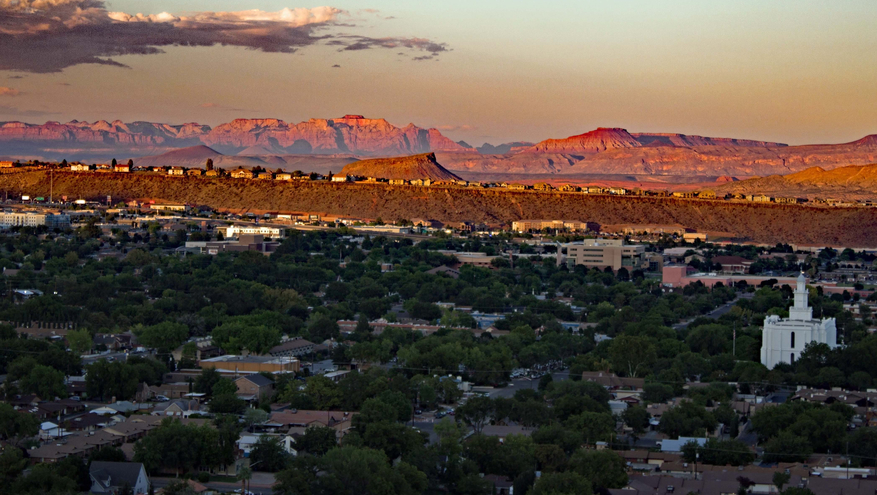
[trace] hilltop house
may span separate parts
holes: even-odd
[[[255,176],[252,171],[240,167],[229,172],[231,177],[237,179],[251,179]]]

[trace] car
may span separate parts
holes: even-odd
[[[420,409],[416,409],[415,411],[414,409],[414,414],[416,415],[420,415],[424,412]]]
[[[154,399],[159,402],[166,402],[170,400],[168,397],[161,395],[157,395]]]

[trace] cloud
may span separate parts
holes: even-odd
[[[16,89],[7,87],[0,86],[0,97],[8,96],[11,97],[18,96],[22,94],[22,92]]]
[[[252,10],[232,12],[197,12],[185,14],[164,13],[148,15],[108,11],[104,0],[0,0],[0,69],[40,73],[57,72],[74,65],[91,64],[126,67],[112,58],[124,55],[149,55],[163,53],[163,48],[171,46],[234,46],[275,53],[293,53],[303,48],[322,43],[326,43],[352,51],[376,48],[406,48],[412,51],[424,51],[432,54],[448,50],[443,43],[416,37],[396,37],[376,38],[331,33],[332,29],[352,25],[340,23],[339,18],[350,16],[347,12],[334,7],[288,8],[275,12]]]
[[[0,115],[6,115],[16,117],[43,117],[56,115],[60,112],[56,112],[37,110],[26,110],[13,107],[0,105]]]

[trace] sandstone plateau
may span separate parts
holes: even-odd
[[[604,225],[631,224],[676,224],[706,232],[728,232],[738,238],[767,243],[787,242],[822,246],[877,247],[877,208],[840,208],[661,198],[588,195],[569,193],[518,192],[496,189],[479,190],[453,187],[427,187],[294,181],[290,182],[172,177],[149,174],[77,173],[63,172],[54,174],[54,195],[99,200],[109,195],[118,200],[152,200],[205,205],[224,210],[263,212],[276,211],[324,213],[370,219],[432,219],[447,223],[469,221],[497,225],[527,218],[564,218],[594,221]],[[46,170],[0,174],[0,186],[11,193],[49,196],[49,182]]]

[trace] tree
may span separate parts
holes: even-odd
[[[592,484],[589,480],[576,472],[571,472],[553,473],[545,473],[538,479],[532,489],[528,493],[531,495],[590,495],[593,493]]]
[[[337,446],[337,432],[333,428],[317,426],[307,428],[304,433],[295,440],[295,447],[299,452],[303,451],[315,456],[324,456],[328,451]]]
[[[218,380],[211,388],[211,393],[213,396],[228,395],[235,395],[237,392],[237,387],[231,379],[223,377]]]
[[[546,373],[540,377],[538,385],[538,390],[542,391],[546,390],[551,382],[553,381],[553,377],[551,373]]]
[[[82,354],[90,350],[93,344],[93,338],[87,329],[75,329],[68,332],[66,338],[69,345],[72,351],[77,354]],[[71,252],[70,254],[76,255]]]
[[[217,414],[239,414],[243,413],[246,407],[246,402],[240,399],[234,394],[224,394],[214,396],[209,403],[210,412]]]
[[[813,450],[811,444],[806,438],[784,431],[764,444],[764,451],[763,460],[768,463],[783,462],[806,462]]]
[[[45,400],[50,400],[54,398],[66,398],[67,394],[64,374],[60,371],[48,366],[37,365],[19,381],[19,386],[23,392],[35,394],[39,397]]]
[[[203,368],[201,374],[195,379],[194,389],[196,393],[212,394],[213,388],[220,379],[222,378],[218,371],[213,367],[206,368]]]
[[[214,164],[212,159],[210,158],[206,159],[205,168],[208,171],[210,171],[214,169]]]
[[[709,432],[714,431],[718,424],[714,416],[703,407],[698,405],[691,401],[684,401],[663,414],[658,427],[659,431],[666,434],[671,438],[677,438],[681,436],[704,436]]]
[[[167,350],[176,348],[182,344],[189,336],[189,328],[184,324],[165,321],[152,326],[136,329],[135,333],[141,343],[148,347]]]
[[[273,472],[278,472],[286,467],[290,456],[286,451],[280,438],[266,435],[261,435],[250,453],[251,465],[258,465],[260,471]]]
[[[241,493],[244,494],[248,493],[246,486],[247,482],[252,478],[252,471],[250,467],[246,466],[243,466],[237,470],[236,479],[240,481],[242,486]]]
[[[493,400],[488,397],[477,396],[472,398],[463,405],[458,407],[455,414],[467,424],[473,427],[476,434],[481,432],[484,426],[491,417],[494,411],[495,405]]]
[[[651,365],[657,358],[655,347],[651,340],[645,337],[640,337],[628,335],[621,335],[614,338],[609,348],[609,354],[612,365],[616,372],[622,375],[630,377],[635,377],[640,376],[646,373]]]
[[[252,428],[254,425],[261,424],[267,421],[270,415],[265,411],[261,409],[255,408],[248,408],[244,414],[244,422],[248,428]]]
[[[783,492],[783,487],[790,481],[791,477],[790,473],[780,472],[775,472],[773,475],[772,482],[777,488],[779,492]]]
[[[709,438],[702,447],[693,441],[686,443],[683,447],[683,459],[687,462],[692,463],[698,460],[704,464],[723,466],[729,465],[734,466],[741,466],[750,464],[755,460],[755,456],[746,444],[735,439],[727,440],[721,440],[714,438]]]
[[[5,440],[11,440],[36,435],[39,431],[39,420],[34,416],[16,411],[11,405],[4,403],[0,403],[0,439]]]
[[[28,461],[20,449],[12,447],[4,449],[0,457],[0,482],[2,482],[4,487],[8,487],[23,471],[28,466]],[[4,492],[6,490],[0,490]]]
[[[621,415],[625,425],[631,428],[634,437],[634,441],[647,430],[650,424],[651,416],[647,409],[641,406],[631,406],[624,410]]]
[[[570,460],[570,470],[579,474],[584,478],[590,480],[594,491],[601,492],[611,488],[624,488],[628,482],[628,478],[626,470],[626,464],[622,457],[610,450],[588,450],[582,449],[573,454]]]
[[[118,400],[128,400],[135,395],[138,384],[138,376],[134,368],[120,361],[110,362],[102,359],[92,364],[87,366],[86,383],[86,391],[89,397],[93,399],[99,397],[104,400],[114,397]]]

